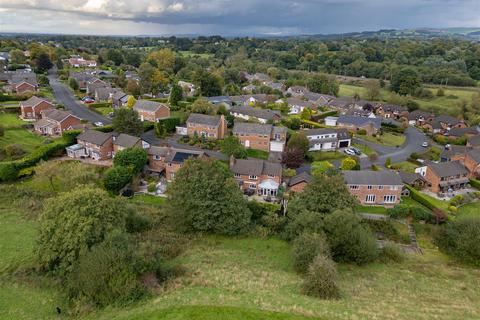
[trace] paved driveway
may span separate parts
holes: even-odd
[[[53,90],[53,92],[58,103],[62,104],[68,110],[76,116],[84,120],[86,120],[92,123],[97,122],[102,122],[105,124],[111,124],[111,119],[90,110],[79,102],[77,98],[73,94],[70,88],[65,85],[58,80],[54,74],[49,74],[50,85]]]

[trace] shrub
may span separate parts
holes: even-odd
[[[19,170],[16,169],[15,165],[11,162],[0,162],[0,181],[12,181],[16,179],[18,174]]]
[[[156,190],[156,184],[157,183],[153,182],[149,184],[147,190],[149,192],[155,192]]]
[[[442,210],[436,206],[436,204],[426,197],[419,191],[415,189],[410,186],[406,185],[406,187],[410,192],[410,197],[414,200],[422,204],[429,209],[438,213],[444,211]]]
[[[26,153],[19,144],[10,144],[5,147],[5,152],[6,156],[14,160],[16,160],[22,157]]]
[[[439,97],[441,97],[445,96],[445,93],[443,89],[441,88],[440,88],[437,90],[437,94],[435,94]]]
[[[359,129],[357,132],[358,135],[366,135],[366,133],[367,133],[365,129]]]
[[[304,233],[298,237],[294,240],[292,249],[294,262],[293,263],[295,271],[299,273],[306,273],[311,263],[312,263],[316,256],[321,255],[321,256],[330,257],[330,253],[327,241],[324,234],[312,233]]]
[[[105,173],[103,180],[103,184],[106,190],[113,194],[118,194],[122,188],[126,186],[131,180],[133,176],[131,171],[129,168],[122,166],[116,166],[108,169]]]
[[[457,207],[453,206],[449,206],[448,209],[451,213],[457,213],[458,210]]]
[[[398,245],[388,242],[381,250],[379,256],[379,260],[386,263],[391,262],[396,262],[398,263],[403,261],[404,259],[404,255],[401,251]]]
[[[404,218],[408,217],[410,213],[410,209],[408,206],[400,204],[392,208],[387,209],[387,214],[392,218],[397,219]]]
[[[320,255],[317,255],[309,267],[306,277],[301,289],[303,294],[316,297],[323,299],[337,299],[340,295],[339,289],[337,283],[337,272],[335,263],[328,257]]]
[[[128,168],[135,174],[141,171],[148,161],[148,157],[147,152],[143,149],[139,147],[135,147],[133,148],[128,148],[120,151],[116,153],[113,162],[115,166],[122,166]]]
[[[475,188],[480,190],[480,180],[471,179],[470,181],[470,185]]]
[[[361,265],[372,261],[378,256],[377,244],[371,232],[362,225],[360,217],[350,211],[343,211],[337,210],[324,218],[324,228],[334,261],[343,262],[352,262]]]
[[[453,257],[459,261],[477,266],[480,266],[480,218],[476,217],[469,217],[467,218],[461,218],[447,223],[442,228],[435,239],[435,242],[441,251]]]
[[[165,119],[162,119],[155,123],[155,134],[159,137],[164,137],[170,133],[171,133],[175,132],[176,128],[176,126],[180,125],[180,119],[178,118],[169,118]]]

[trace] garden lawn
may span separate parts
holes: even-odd
[[[8,145],[12,144],[16,144],[22,147],[26,152],[30,152],[34,150],[38,146],[42,145],[47,138],[37,135],[28,130],[24,129],[6,129],[3,137],[0,137],[0,149],[4,148]]]
[[[347,157],[347,155],[341,152],[337,151],[312,151],[307,153],[307,156],[313,161],[335,160],[340,160],[346,157]]]
[[[97,107],[95,108],[91,108],[95,111],[105,116],[108,116],[109,114],[114,112],[114,109],[111,107]]]
[[[377,153],[371,148],[365,144],[353,143],[353,147],[357,148],[359,150],[363,153],[367,155],[376,155]]]
[[[266,160],[268,159],[269,153],[265,151],[256,149],[247,149],[247,156],[253,158],[261,159]]]
[[[362,213],[381,214],[386,215],[387,213],[387,208],[386,208],[383,206],[372,206],[362,205],[358,205],[356,208],[356,212]]]
[[[156,206],[160,206],[164,205],[166,201],[166,197],[160,197],[152,195],[146,194],[142,195],[136,195],[130,200],[133,202],[145,204],[148,204]]]
[[[392,168],[396,169],[409,173],[413,173],[416,171],[414,170],[420,166],[418,165],[408,161],[405,161],[403,162],[392,164]]]
[[[17,114],[11,113],[6,113],[0,112],[0,125],[3,125],[6,129],[14,127],[19,127],[26,123],[26,122],[20,119]]]
[[[460,207],[458,211],[457,215],[459,218],[468,217],[480,217],[480,202],[475,202],[473,203],[467,204]]]
[[[374,143],[381,144],[387,146],[400,146],[404,143],[406,138],[403,134],[395,134],[388,132],[387,132],[380,135],[376,135],[376,137],[375,137],[368,135],[361,136],[361,138]]]

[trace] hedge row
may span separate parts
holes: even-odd
[[[480,180],[471,179],[470,181],[470,185],[475,188],[479,190],[480,190]]]
[[[325,126],[316,122],[308,120],[302,119],[301,118],[301,122],[305,124],[312,125],[314,127],[321,128],[325,128]]]
[[[110,102],[101,102],[97,103],[92,103],[88,105],[91,108],[99,108],[112,107],[112,103]]]
[[[0,181],[12,181],[18,178],[21,170],[32,167],[42,160],[48,160],[52,156],[64,150],[68,146],[74,143],[76,136],[81,133],[81,130],[75,130],[73,131],[65,132],[60,140],[41,146],[23,158],[18,160],[12,161],[0,162]]]
[[[406,185],[410,192],[410,197],[414,200],[418,202],[431,210],[439,210],[443,212],[443,210],[436,205],[436,204],[431,201],[420,192],[410,186]]]
[[[113,125],[109,124],[111,125],[105,125],[101,127],[94,127],[93,129],[98,131],[106,133],[114,131],[113,130]]]
[[[29,97],[26,95],[12,95],[0,94],[0,102],[9,101],[23,101],[28,99]]]

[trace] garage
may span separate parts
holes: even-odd
[[[339,148],[345,148],[350,146],[350,142],[349,140],[345,140],[343,141],[339,141]]]

